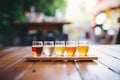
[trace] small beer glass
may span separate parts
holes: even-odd
[[[78,41],[78,48],[77,46],[79,54],[83,56],[86,56],[88,52],[89,48],[88,43],[87,41]]]
[[[66,41],[66,45],[65,49],[69,57],[70,56],[74,56],[76,51],[76,41]]]
[[[65,41],[55,41],[55,44],[54,51],[57,56],[63,56],[64,55],[65,47]]]
[[[52,41],[44,41],[44,52],[46,56],[50,56],[53,55],[54,47],[54,42]]]
[[[35,57],[40,56],[43,50],[43,42],[41,41],[33,41],[32,44],[32,52]]]

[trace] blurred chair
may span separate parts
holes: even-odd
[[[116,44],[120,44],[120,28],[116,38]]]
[[[37,32],[32,34],[27,34],[24,38],[24,43],[23,41],[24,44],[22,45],[32,45],[32,41],[39,41],[37,40],[42,41],[43,41],[43,33],[41,32]]]
[[[49,41],[56,41],[54,40],[58,41],[56,40],[61,41],[67,41],[68,39],[68,35],[66,34],[55,34],[55,32],[49,31],[45,34],[45,36],[44,40]]]
[[[47,31],[49,32],[45,33],[45,37],[44,40],[47,41],[55,41],[55,33],[51,31]]]
[[[68,39],[68,34],[58,34],[60,35],[56,35],[56,40],[63,41],[67,41]]]
[[[119,30],[116,40],[116,44],[120,44],[120,27],[119,25]],[[120,16],[118,19],[118,23],[120,24]]]

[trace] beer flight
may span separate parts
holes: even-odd
[[[52,55],[59,56],[64,56],[65,54],[65,50],[67,54],[67,56],[75,56],[75,55],[78,50],[78,56],[82,56],[80,55],[85,56],[86,56],[88,52],[89,48],[88,43],[87,41],[54,41],[56,42],[52,41],[33,41],[32,44],[32,52],[35,57],[41,56],[43,53],[47,56],[54,56]]]

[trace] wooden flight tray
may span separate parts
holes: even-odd
[[[32,60],[80,60],[84,61],[91,60],[97,60],[99,58],[95,56],[42,56],[36,57],[32,56],[28,56],[28,57],[25,58],[29,61]]]

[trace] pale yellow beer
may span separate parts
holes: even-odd
[[[89,49],[89,47],[87,46],[78,46],[78,50],[79,54],[84,56],[88,54],[87,53]]]
[[[78,48],[77,46],[79,54],[85,56],[87,55],[89,49],[88,42],[86,41],[78,41]]]
[[[54,47],[50,46],[44,46],[44,52],[46,56],[50,56],[53,55]]]
[[[65,47],[65,41],[55,41],[55,46],[54,50],[55,54],[59,56],[63,56],[64,55]]]
[[[55,46],[54,50],[57,56],[58,55],[61,56],[59,55],[64,55],[65,47],[63,46]]]
[[[43,50],[46,56],[52,56],[53,55],[54,47],[54,42],[52,41],[44,41],[44,46]]]
[[[71,56],[75,55],[76,49],[76,47],[67,47],[66,45],[65,49],[68,55]]]

